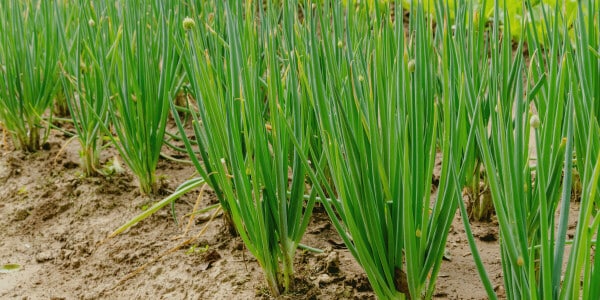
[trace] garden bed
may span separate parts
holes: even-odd
[[[0,162],[0,264],[14,263],[23,267],[18,271],[0,275],[0,298],[7,299],[235,299],[270,299],[260,267],[243,245],[241,240],[223,232],[221,218],[208,222],[209,213],[199,216],[186,235],[185,230],[188,220],[182,216],[191,212],[199,192],[189,193],[175,203],[175,211],[180,220],[176,226],[169,208],[165,208],[119,236],[106,241],[108,234],[140,212],[155,200],[141,195],[133,176],[126,172],[108,177],[83,178],[78,167],[79,144],[71,143],[59,131],[53,131],[45,150],[34,154],[3,149]],[[303,243],[324,250],[322,254],[299,251],[295,264],[298,278],[295,294],[285,296],[291,299],[362,299],[374,297],[365,275],[334,230],[324,210],[317,207]],[[447,260],[443,262],[436,290],[436,299],[487,299],[472,259],[459,215],[456,216],[449,236]],[[497,289],[502,285],[497,226],[492,222],[474,224],[473,228],[484,263]],[[166,195],[195,173],[192,166],[163,159],[158,166],[162,181],[161,192]],[[166,253],[196,235],[206,226],[207,231],[192,242],[172,252]],[[216,201],[211,193],[205,193],[200,206],[208,206]],[[105,153],[102,160],[107,163],[116,152],[112,150]],[[131,274],[144,265],[136,274]]]
[[[16,28],[3,36],[0,58],[0,299],[481,299],[600,299],[600,261],[594,259],[600,224],[598,186],[600,175],[598,49],[597,14],[591,1],[577,5],[576,20],[573,6],[522,6],[528,18],[494,0],[492,17],[487,6],[467,5],[452,9],[439,0],[434,13],[417,4],[399,21],[387,5],[356,4],[352,7],[333,1],[327,6],[309,2],[267,6],[211,1],[193,4],[129,2],[113,6],[97,0],[91,4],[66,2],[10,2],[0,5],[0,28]]]

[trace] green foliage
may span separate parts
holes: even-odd
[[[600,281],[600,260],[596,254],[597,247],[596,242],[600,228],[600,195],[598,191],[600,184],[600,125],[600,56],[597,52],[600,48],[600,7],[596,1],[581,1],[578,11],[578,15],[575,29],[577,40],[573,57],[568,62],[572,62],[571,75],[573,79],[569,82],[572,86],[571,106],[574,112],[572,119],[574,130],[575,161],[582,187],[580,212],[564,278],[563,287],[560,291],[560,298],[572,298],[595,299],[600,297],[600,287],[592,283]],[[583,8],[586,4],[590,10],[586,12]],[[558,271],[554,276],[559,276]]]
[[[40,147],[40,130],[42,126],[42,116],[50,105],[58,82],[58,65],[60,54],[58,36],[55,28],[62,26],[57,22],[56,15],[57,3],[50,1],[14,0],[0,2],[0,60],[0,120],[12,136],[15,147],[27,151],[37,151]]]
[[[108,125],[108,107],[111,95],[110,84],[114,79],[116,51],[112,51],[116,34],[109,18],[105,15],[106,7],[103,1],[95,1],[92,6],[87,6],[88,1],[81,0],[77,5],[66,6],[65,10],[70,9],[73,16],[72,22],[77,24],[77,34],[73,36],[68,32],[63,32],[63,47],[72,59],[66,60],[64,65],[63,84],[65,98],[81,146],[81,165],[85,175],[89,176],[101,173],[99,163],[99,138],[103,131]]]
[[[263,269],[272,295],[276,296],[292,287],[294,254],[310,218],[315,198],[305,201],[305,171],[299,159],[301,153],[307,156],[308,150],[306,140],[309,133],[305,120],[308,103],[298,88],[293,32],[284,29],[298,26],[295,5],[286,3],[280,8],[274,4],[263,8],[261,4],[239,3],[230,5],[214,1],[213,6],[202,6],[195,8],[204,12],[200,19],[185,20],[180,29],[186,33],[182,42],[184,51],[184,64],[197,109],[190,109],[197,145],[197,149],[184,135],[184,142],[198,171],[218,193],[223,206],[249,251],[254,255]],[[291,139],[292,135],[302,146],[295,148]],[[282,14],[282,21],[286,26],[278,26],[278,14]],[[176,117],[181,132],[184,132],[183,123]],[[285,132],[288,125],[293,128],[291,133]],[[258,19],[253,17],[258,11]]]
[[[207,184],[214,190],[227,220],[263,269],[273,297],[293,289],[294,257],[317,201],[324,206],[341,238],[365,271],[379,299],[432,299],[450,225],[459,207],[473,256],[489,298],[497,299],[478,252],[461,195],[464,185],[477,190],[484,171],[499,226],[504,287],[508,299],[600,299],[600,259],[595,258],[596,240],[600,227],[600,120],[600,7],[594,0],[416,1],[140,1],[0,1],[0,123],[10,133],[17,148],[33,152],[40,147],[40,131],[59,83],[63,86],[57,98],[66,100],[81,147],[82,166],[86,175],[99,174],[100,134],[106,134],[139,181],[143,194],[156,192],[156,170],[170,110],[189,156],[200,176],[184,182],[172,195],[158,202],[112,233],[117,235],[192,190]],[[580,184],[581,208],[572,240],[567,234],[574,167]],[[179,104],[173,100],[184,81],[192,99]],[[432,174],[436,161],[442,162],[437,192],[432,194]],[[120,172],[118,159],[105,171]],[[400,17],[409,12],[408,25]]]
[[[126,5],[115,7],[111,5],[106,6],[108,20],[118,20],[118,28],[114,45],[118,50],[110,49],[118,52],[117,66],[111,90],[117,93],[110,103],[109,116],[116,133],[115,144],[127,166],[131,169],[138,179],[142,193],[147,194],[156,192],[157,187],[155,172],[163,142],[170,102],[174,97],[179,81],[178,75],[179,57],[173,42],[177,28],[170,25],[175,22],[176,8],[164,3],[147,3],[145,0],[128,1]]]
[[[567,229],[571,188],[573,148],[580,148],[577,152],[596,147],[588,135],[594,130],[594,122],[589,113],[593,105],[579,110],[589,131],[579,132],[577,123],[583,124],[574,114],[574,108],[591,102],[578,92],[572,45],[567,35],[569,29],[565,23],[545,12],[539,24],[528,23],[521,19],[520,35],[525,37],[530,55],[526,66],[522,39],[515,52],[510,42],[500,38],[504,32],[511,32],[508,12],[494,2],[494,15],[503,15],[503,19],[494,19],[491,25],[490,40],[486,41],[480,31],[470,31],[467,20],[472,20],[473,11],[468,7],[465,14],[455,19],[453,36],[447,35],[445,44],[454,54],[449,58],[457,64],[451,85],[465,92],[463,100],[467,105],[470,120],[476,129],[478,146],[484,163],[499,224],[504,284],[508,299],[550,299],[559,298],[577,299],[582,295],[591,295],[592,285],[584,284],[580,287],[578,282],[589,282],[597,276],[588,262],[594,261],[589,254],[593,243],[589,233],[582,229],[575,237],[573,247],[579,255],[572,254],[566,261],[568,266],[566,279],[562,281],[565,245],[569,243],[566,233]],[[585,168],[590,176],[586,181],[590,184],[588,207],[582,209],[579,224],[588,224],[596,213],[592,204],[596,198],[593,187],[597,185],[589,163]],[[594,19],[585,7],[592,7],[590,3],[579,6],[581,25]],[[578,36],[596,35],[581,27],[574,30]],[[484,268],[478,263],[484,284],[488,281]],[[475,259],[479,260],[474,241],[470,239]],[[579,56],[581,61],[589,58],[591,54],[585,52]],[[557,8],[552,12],[556,17],[565,15]],[[496,298],[495,292],[487,288],[489,298]],[[577,143],[582,137],[592,144]],[[589,71],[593,79],[594,67],[585,67]],[[598,228],[591,226],[591,232],[596,232]],[[473,69],[474,64],[482,67]],[[544,30],[538,29],[540,23]]]
[[[450,173],[460,172],[461,151],[460,138],[450,134],[450,128],[460,126],[460,119],[449,117],[455,111],[448,109],[440,120],[439,107],[449,105],[448,99],[439,99],[441,90],[437,88],[439,61],[435,51],[433,33],[428,28],[423,8],[419,6],[412,10],[409,28],[411,39],[405,37],[401,22],[390,23],[389,9],[376,7],[378,17],[372,19],[365,12],[346,9],[338,4],[331,4],[306,15],[308,26],[301,29],[307,54],[301,54],[301,80],[316,113],[325,162],[333,179],[333,187],[328,184],[322,163],[310,175],[326,189],[319,194],[338,195],[338,199],[323,202],[330,217],[346,245],[364,269],[376,294],[384,299],[432,297],[445,248],[448,231],[461,194]],[[439,145],[443,160],[438,194],[431,196],[432,172]]]

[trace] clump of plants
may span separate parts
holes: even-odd
[[[270,293],[274,296],[292,290],[294,272],[293,263],[295,251],[308,224],[315,200],[314,194],[305,201],[305,184],[306,170],[300,159],[308,153],[308,139],[311,133],[305,120],[309,112],[307,94],[300,92],[297,66],[294,33],[284,29],[299,25],[295,17],[297,5],[289,4],[278,5],[246,2],[244,7],[241,2],[234,4],[213,2],[214,7],[203,6],[209,9],[200,19],[188,18],[183,20],[181,45],[185,69],[196,109],[189,109],[195,136],[195,144],[182,134],[185,144],[199,173],[217,191],[222,207],[247,247],[258,261],[264,272]],[[181,120],[175,116],[180,132],[185,132]],[[283,25],[280,26],[279,14],[282,14]],[[299,148],[291,141],[298,141]],[[259,19],[253,16],[259,11]]]
[[[116,33],[108,15],[107,7],[101,1],[96,1],[87,6],[80,2],[70,8],[74,17],[70,21],[77,24],[77,34],[62,31],[62,45],[65,53],[75,59],[66,60],[62,68],[62,81],[64,100],[70,113],[77,136],[81,146],[80,155],[82,170],[85,176],[104,174],[99,160],[100,154],[101,137],[109,126],[108,117],[108,111],[111,98],[111,83],[113,83],[116,69],[116,56],[117,52],[113,50]]]
[[[106,135],[137,179],[143,194],[157,194],[156,170],[170,113],[180,133],[167,136],[184,144],[167,146],[186,153],[200,176],[182,183],[172,195],[157,203],[111,234],[116,235],[195,188],[208,184],[215,192],[230,232],[238,235],[262,268],[270,295],[277,296],[294,290],[294,255],[303,237],[316,204],[322,205],[348,249],[364,270],[377,297],[384,299],[433,298],[451,223],[458,208],[477,269],[490,299],[498,299],[479,255],[469,222],[496,218],[500,229],[500,248],[504,287],[507,299],[600,299],[600,261],[594,257],[600,224],[598,187],[600,179],[600,41],[599,6],[593,1],[512,1],[196,1],[170,2],[131,0],[108,4],[103,1],[0,1],[0,124],[20,150],[37,151],[52,103],[66,103],[81,147],[82,169],[87,176],[105,174],[99,165],[102,135]],[[572,239],[567,234],[572,190],[581,195],[581,209]],[[436,193],[431,193],[436,157],[441,159]],[[410,12],[406,23],[395,17]],[[202,251],[191,246],[189,253]]]
[[[3,1],[0,5],[0,68],[0,120],[12,138],[14,146],[18,149],[34,152],[40,149],[42,135],[41,131],[45,127],[43,117],[47,109],[52,105],[53,97],[59,82],[58,69],[60,54],[59,39],[56,28],[63,26],[58,22],[56,12],[58,4],[54,2],[38,0],[29,0],[25,1]]]

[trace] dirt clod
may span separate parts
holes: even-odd
[[[333,251],[331,252],[330,252],[326,259],[326,270],[328,274],[338,274],[340,271],[340,262],[339,257],[337,252]]]
[[[49,250],[45,250],[47,251],[43,251],[37,254],[35,257],[36,262],[41,263],[42,263],[53,260],[57,257],[57,253],[55,251]]]

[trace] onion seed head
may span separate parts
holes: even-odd
[[[183,26],[184,30],[188,31],[195,27],[195,22],[192,18],[188,17],[185,17],[183,21]]]
[[[540,124],[540,120],[538,115],[533,115],[530,119],[530,126],[535,129],[539,128]]]

